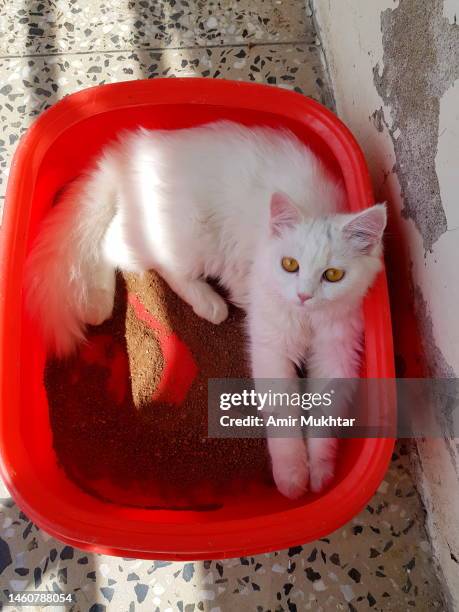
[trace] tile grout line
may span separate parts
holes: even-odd
[[[107,54],[137,52],[152,52],[198,50],[211,49],[246,48],[251,49],[257,47],[300,45],[317,46],[316,42],[305,39],[297,39],[290,41],[285,41],[237,43],[232,43],[208,45],[198,45],[167,47],[148,47],[142,48],[136,47],[120,49],[96,50],[73,52],[70,51],[64,52],[28,54],[20,55],[0,55],[0,59],[26,59],[69,56],[72,55],[77,56],[101,54]]]

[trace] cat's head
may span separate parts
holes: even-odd
[[[283,193],[276,193],[272,196],[270,210],[270,236],[263,249],[263,272],[273,291],[288,302],[302,308],[309,309],[323,306],[328,303],[348,303],[356,301],[366,293],[381,267],[382,237],[386,224],[386,210],[384,204],[378,204],[359,213],[330,215],[326,217],[305,218],[292,200]]]

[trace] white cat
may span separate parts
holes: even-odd
[[[376,205],[358,214],[344,214],[345,198],[343,188],[327,171],[315,155],[289,131],[262,127],[249,128],[223,121],[195,128],[172,131],[138,131],[122,134],[117,143],[107,146],[94,169],[71,185],[45,219],[26,264],[25,288],[27,305],[40,324],[49,349],[60,357],[70,353],[84,337],[85,323],[98,325],[111,316],[115,289],[115,269],[140,272],[154,268],[197,315],[217,324],[226,319],[229,307],[205,280],[214,276],[229,290],[232,302],[246,310],[253,378],[296,378],[295,366],[305,362],[310,378],[350,378],[358,376],[362,326],[361,301],[381,267],[381,240],[386,222],[385,205]],[[300,438],[268,440],[276,486],[286,497],[297,498],[307,490],[320,491],[333,477],[336,447],[335,439],[308,439],[307,444]]]

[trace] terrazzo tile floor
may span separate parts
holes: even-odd
[[[359,610],[446,610],[432,559],[432,552],[424,529],[425,515],[410,473],[406,446],[398,445],[386,478],[369,504],[351,523],[320,541],[273,553],[245,558],[203,562],[175,563],[132,560],[89,554],[63,545],[33,525],[15,505],[5,488],[0,489],[0,591],[30,589],[74,593],[77,601],[69,609],[76,611],[132,611],[229,612],[248,609],[257,612]],[[142,78],[189,76],[222,77],[268,83],[305,93],[332,107],[332,99],[322,65],[322,50],[314,29],[309,9],[296,0],[223,0],[206,2],[202,0],[114,0],[106,4],[92,0],[14,0],[0,4],[0,204],[4,199],[8,169],[16,142],[37,115],[64,95],[95,84]]]

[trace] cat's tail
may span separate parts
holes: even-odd
[[[115,159],[105,156],[93,171],[71,183],[60,196],[57,203],[46,216],[26,261],[24,283],[26,308],[41,330],[48,351],[60,357],[70,354],[84,337],[85,324],[98,324],[110,316],[113,308],[115,285],[115,269],[104,258],[102,245],[105,233],[115,213],[117,173]]]

